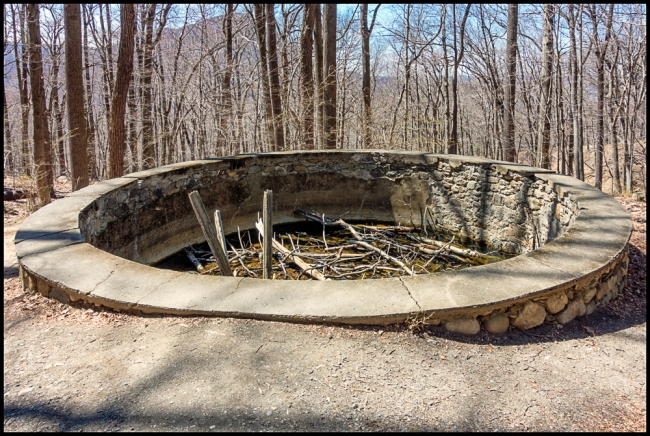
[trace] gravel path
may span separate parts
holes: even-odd
[[[234,319],[130,316],[83,306],[72,307],[35,295],[24,294],[20,288],[14,253],[12,258],[13,236],[23,218],[5,214],[4,305],[4,431],[154,431],[158,430],[239,431],[293,430],[298,431],[482,431],[505,430],[554,431],[646,431],[646,263],[645,204],[621,199],[635,217],[628,287],[619,298],[606,307],[562,327],[548,324],[528,331],[512,330],[501,336],[483,332],[471,337],[449,334],[439,327],[404,324],[380,327],[306,325]]]

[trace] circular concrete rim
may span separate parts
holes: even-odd
[[[422,315],[445,319],[483,314],[571,286],[582,278],[602,270],[625,252],[632,231],[631,216],[614,198],[575,178],[528,166],[472,157],[426,153],[375,150],[361,151],[341,151],[286,152],[244,155],[216,159],[221,160],[249,158],[256,159],[269,155],[341,153],[396,154],[421,155],[431,162],[441,161],[496,165],[502,172],[508,170],[548,180],[560,197],[570,195],[578,202],[579,213],[573,225],[561,236],[538,249],[501,262],[455,271],[409,277],[378,279],[367,281],[275,281],[258,279],[195,275],[159,269],[117,257],[85,243],[79,229],[79,212],[102,195],[120,187],[162,172],[214,163],[215,159],[181,163],[135,173],[89,186],[40,209],[25,220],[15,236],[16,251],[25,281],[29,279],[24,273],[37,279],[36,288],[45,295],[66,301],[81,300],[123,311],[164,314],[235,317],[297,322],[317,322],[359,324],[389,324]]]

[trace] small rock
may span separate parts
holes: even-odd
[[[605,294],[603,298],[599,301],[598,300],[598,305],[604,305],[608,304],[612,297],[612,292],[607,292],[609,293]]]
[[[590,302],[596,294],[597,292],[597,288],[595,287],[591,287],[586,290],[583,296],[583,302],[586,304]]]
[[[559,293],[555,294],[548,298],[545,303],[547,311],[552,314],[555,314],[561,311],[565,307],[568,302],[568,298],[564,291]]]
[[[480,323],[474,318],[462,318],[449,321],[445,323],[445,327],[447,331],[464,334],[472,335],[478,333],[480,330]]]
[[[484,325],[486,330],[491,333],[503,333],[508,330],[509,326],[509,319],[506,315],[502,314],[497,314],[484,321]]]
[[[212,430],[213,429],[217,427],[215,425],[211,425],[211,426],[208,428]]]
[[[596,307],[596,303],[592,300],[586,306],[585,315],[589,315],[595,311]]]
[[[586,307],[582,299],[576,299],[578,300],[571,301],[563,311],[556,315],[556,319],[559,323],[564,324],[568,323],[576,317],[584,315],[586,312]]]
[[[516,327],[523,329],[529,329],[542,324],[546,316],[546,310],[540,305],[533,302],[527,302],[524,306],[517,316],[517,317],[513,319],[512,324]]]
[[[609,291],[606,283],[601,283],[598,287],[597,289],[596,298],[597,301],[602,299],[607,293]]]
[[[610,291],[614,289],[615,289],[616,285],[619,280],[619,275],[618,273],[613,275],[607,280],[607,286]]]

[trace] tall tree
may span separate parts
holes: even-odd
[[[543,22],[542,59],[541,86],[540,93],[537,144],[537,165],[543,168],[550,169],[550,110],[549,112],[552,79],[553,53],[554,4],[545,4],[543,8]]]
[[[142,161],[143,169],[152,168],[156,166],[155,146],[154,142],[153,129],[152,77],[153,73],[153,53],[155,48],[160,40],[167,18],[171,4],[166,5],[161,12],[160,22],[154,37],[154,30],[155,18],[158,4],[149,4],[146,10],[144,22],[144,38],[142,50]]]
[[[111,108],[109,128],[109,178],[121,177],[124,173],[125,143],[126,139],[125,124],[125,114],[128,91],[133,69],[134,38],[135,30],[135,9],[133,4],[121,4],[121,29],[116,77],[111,100]]]
[[[266,38],[266,23],[264,5],[260,4],[254,4],[254,17],[260,58],[259,60],[260,74],[259,74],[264,96],[264,102],[266,118],[266,122],[268,137],[268,151],[277,151],[277,146],[275,130],[275,125],[273,121],[273,114],[270,85],[268,80],[269,74]]]
[[[302,142],[305,149],[309,150],[314,148],[314,91],[313,68],[312,58],[313,50],[313,30],[315,18],[315,9],[319,6],[312,4],[304,4],[303,8],[303,21],[300,39],[300,71],[302,114]]]
[[[580,116],[578,105],[578,77],[579,71],[576,36],[576,19],[575,8],[573,4],[568,4],[566,17],[569,27],[569,38],[570,42],[569,61],[570,73],[569,71],[570,81],[570,103],[572,122],[573,148],[573,170],[574,176],[580,180],[584,180],[583,145],[582,119]]]
[[[277,150],[284,150],[285,146],[284,132],[285,128],[285,122],[282,111],[282,106],[278,64],[275,10],[275,4],[266,4],[266,30],[267,36],[266,40],[267,44],[268,65],[271,99],[275,140]]]
[[[70,153],[72,188],[73,192],[89,185],[88,173],[87,138],[85,111],[84,87],[82,73],[81,19],[80,5],[76,4],[64,4],[65,46],[65,70],[66,78],[68,123],[70,134]]]
[[[454,58],[452,80],[452,98],[451,121],[451,132],[447,149],[447,153],[452,154],[458,154],[458,71],[460,63],[463,59],[465,48],[464,40],[465,36],[465,29],[471,6],[471,4],[467,4],[466,9],[458,30],[456,30],[456,6],[454,3],[452,6],[454,26],[453,44],[454,54]]]
[[[87,137],[86,141],[87,153],[87,158],[89,166],[89,178],[97,178],[98,174],[95,156],[95,141],[96,137],[95,132],[95,119],[92,101],[92,91],[90,69],[90,58],[88,46],[88,24],[89,16],[87,5],[83,4],[82,9],[84,23],[83,28],[84,71],[85,87],[85,99],[87,123]]]
[[[234,4],[226,4],[226,10],[223,19],[223,30],[225,38],[226,50],[226,69],[223,78],[221,100],[223,110],[221,116],[221,134],[219,135],[218,148],[223,155],[227,155],[233,154],[232,142],[228,151],[227,149],[226,138],[229,137],[228,132],[232,114],[232,96],[231,87],[233,60],[233,42],[232,19],[234,8]]]
[[[323,43],[324,61],[323,116],[324,144],[323,148],[328,149],[335,149],[337,137],[336,129],[337,121],[336,111],[337,107],[336,102],[337,83],[336,58],[336,37],[337,15],[337,4],[324,4],[324,32]]]
[[[363,107],[363,147],[367,149],[371,148],[371,134],[372,116],[371,103],[370,62],[370,39],[380,5],[379,3],[374,11],[370,26],[368,24],[368,4],[360,4],[360,11],[361,38],[362,56],[362,85]]]
[[[43,67],[41,47],[39,4],[27,4],[27,23],[29,35],[29,41],[30,77],[33,107],[33,126],[34,160],[36,179],[39,197],[43,205],[49,204],[51,200],[51,192],[52,186],[50,182],[52,169],[50,136],[46,111],[46,102],[43,75]],[[50,159],[48,159],[47,149],[50,149]]]
[[[11,125],[9,118],[9,113],[6,95],[6,89],[3,87],[4,133],[5,152],[9,148],[11,155],[10,167],[14,171],[18,170],[16,157],[17,153],[12,140]],[[4,31],[3,52],[4,56],[7,57],[9,48],[8,49],[9,33],[9,27],[5,21]],[[9,16],[6,3],[3,7],[5,19]]]
[[[506,161],[512,162],[516,162],[515,135],[515,128],[514,119],[516,95],[516,69],[518,20],[518,4],[508,4],[508,11],[507,33],[506,52],[506,64],[507,78],[504,87],[504,109],[502,135],[502,140],[503,154]]]
[[[28,80],[27,49],[28,45],[27,34],[25,30],[25,4],[17,5],[11,3],[14,54],[20,99],[21,115],[22,124],[21,137],[23,165],[22,166],[26,175],[30,176],[32,172],[29,149],[29,114],[30,108],[28,88]],[[16,23],[16,16],[18,16],[18,23]],[[18,37],[18,32],[20,35],[20,41]]]
[[[317,140],[318,148],[324,148],[324,103],[323,99],[324,79],[324,57],[323,50],[324,46],[323,39],[323,22],[321,9],[321,5],[317,4],[315,8],[314,35],[315,59],[316,96],[317,128]]]
[[[611,38],[611,30],[613,19],[613,13],[614,5],[610,3],[605,22],[605,33],[604,40],[600,40],[598,32],[600,22],[603,17],[599,14],[597,5],[589,5],[588,9],[593,28],[592,41],[596,58],[597,80],[597,89],[598,93],[597,102],[597,123],[595,157],[595,175],[594,186],[599,189],[602,189],[603,162],[604,146],[604,104],[605,92],[604,61],[608,45]]]
[[[610,121],[609,130],[611,135],[611,139],[610,143],[612,152],[611,156],[612,160],[611,174],[612,176],[613,194],[618,195],[621,191],[621,182],[618,147],[618,121],[622,111],[623,99],[621,98],[619,86],[621,83],[618,77],[618,68],[617,64],[619,63],[620,48],[617,43],[615,46],[614,60],[606,59],[606,64],[608,68],[609,78],[607,98],[608,100],[608,113]],[[627,92],[624,88],[622,92]]]

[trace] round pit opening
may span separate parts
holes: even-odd
[[[545,322],[565,323],[616,297],[624,286],[627,273],[627,250],[631,227],[630,215],[611,197],[575,179],[537,168],[470,157],[409,152],[363,151],[317,151],[244,155],[176,164],[132,174],[90,186],[39,210],[27,219],[15,237],[24,286],[63,301],[83,300],[121,310],[135,312],[244,317],[304,322],[386,324],[416,317],[433,324],[443,323],[451,331],[474,333],[482,327],[496,333],[509,327],[530,328]],[[337,281],[265,280],[250,278],[195,275],[151,267],[190,245],[197,245],[205,241],[187,194],[198,191],[210,215],[219,208],[226,234],[255,228],[265,189],[273,191],[273,226],[305,221],[294,210],[313,210],[330,217],[344,216],[352,222],[377,222],[421,228],[424,221],[463,242],[517,256],[505,261],[465,269],[372,280]]]

